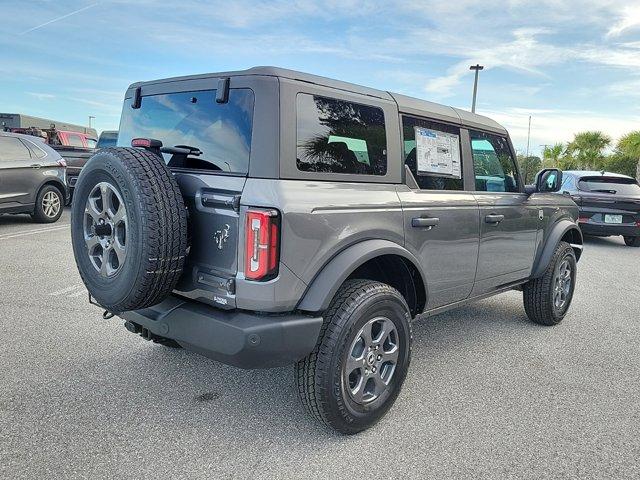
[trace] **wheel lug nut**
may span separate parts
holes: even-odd
[[[376,371],[376,367],[372,367],[372,372],[375,373]]]
[[[377,358],[378,361],[382,359],[382,355],[378,355]]]

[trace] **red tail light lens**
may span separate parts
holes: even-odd
[[[578,222],[581,223],[587,223],[591,217],[581,216],[578,218]]]
[[[279,259],[279,233],[280,225],[278,211],[271,209],[248,209],[246,216],[246,226],[245,235],[246,239],[245,258],[245,278],[252,280],[269,280],[277,275]]]

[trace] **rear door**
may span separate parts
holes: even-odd
[[[463,162],[461,134],[466,138],[466,131],[461,132],[458,126],[412,116],[402,116],[402,122],[406,173],[410,177],[409,185],[398,186],[398,192],[402,205],[404,218],[406,247],[420,259],[427,277],[428,301],[427,309],[431,309],[466,299],[472,291],[478,255],[479,235],[478,205],[473,193],[464,190],[464,169],[470,167]]]
[[[39,171],[39,164],[37,159],[32,159],[32,154],[25,144],[17,137],[0,135],[0,202],[5,206],[16,206],[33,203],[35,191],[40,182],[41,175]]]
[[[533,265],[537,233],[541,223],[540,212],[535,203],[524,192],[511,146],[507,137],[479,131],[469,131],[474,164],[475,188],[474,194],[480,209],[480,242],[476,283],[473,294],[479,295],[528,277]]]
[[[125,100],[118,140],[119,146],[129,146],[133,138],[153,138],[161,141],[164,147],[175,149],[163,152],[164,159],[175,175],[188,210],[189,246],[184,273],[176,290],[182,295],[224,308],[235,308],[235,279],[238,269],[237,261],[240,230],[240,200],[247,176],[251,151],[255,94],[250,88],[235,88],[232,82],[227,98],[217,102],[216,91],[219,79],[208,78],[195,81],[143,86],[140,108],[131,108],[129,99]]]

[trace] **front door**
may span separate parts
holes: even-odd
[[[471,292],[476,271],[479,239],[479,222],[477,202],[472,192],[464,190],[464,180],[459,127],[416,117],[403,116],[403,129],[405,164],[411,181],[397,188],[402,205],[405,229],[405,246],[420,259],[426,276],[428,296],[427,310],[466,299]],[[433,171],[447,169],[427,160],[443,155],[443,166],[453,160],[455,165],[451,171]],[[429,136],[427,142],[420,140],[416,146],[416,134]]]
[[[477,273],[473,295],[486,293],[506,285],[526,278],[530,275],[534,259],[536,238],[540,222],[538,208],[525,193],[507,137],[482,132],[470,131],[471,144],[474,162],[475,182],[475,194],[480,210],[480,242]]]

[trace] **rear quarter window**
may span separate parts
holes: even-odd
[[[296,99],[297,115],[297,151],[296,164],[299,171],[314,172],[373,175],[385,175],[387,170],[387,151],[384,115],[382,108],[337,99],[300,93]]]

